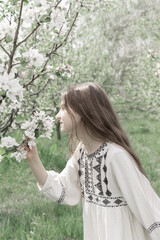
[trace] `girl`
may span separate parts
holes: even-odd
[[[67,90],[62,96],[61,108],[56,117],[60,122],[62,132],[70,135],[70,149],[73,145],[73,139],[76,138],[79,143],[66,165],[65,169],[59,174],[54,171],[46,171],[39,158],[36,146],[30,150],[27,144],[25,148],[27,151],[27,161],[33,172],[37,180],[39,190],[52,200],[58,203],[72,205],[78,204],[82,199],[83,208],[84,240],[160,240],[160,200],[153,189],[144,172],[137,156],[133,150],[126,135],[120,125],[109,101],[103,89],[94,83],[83,83]]]

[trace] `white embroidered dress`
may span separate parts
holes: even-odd
[[[131,156],[121,147],[113,143],[105,143],[98,148],[93,154],[87,155],[84,146],[80,143],[71,159],[67,163],[65,169],[59,174],[53,171],[48,171],[48,177],[45,184],[42,188],[38,187],[47,197],[56,202],[64,204],[73,205],[78,204],[82,199],[83,208],[84,240],[160,240],[160,199],[155,192],[147,179],[138,169]]]

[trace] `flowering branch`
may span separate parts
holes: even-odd
[[[47,54],[48,59],[46,61],[44,64],[43,68],[41,69],[41,73],[43,73],[44,70],[45,72],[45,69],[50,59],[51,55],[56,54],[55,52],[63,45],[63,43],[67,41],[68,38],[70,33],[71,32],[74,25],[76,21],[79,14],[79,12],[77,12],[75,16],[71,26],[64,40],[64,42],[60,44],[58,45],[54,43],[52,48],[51,52]],[[32,79],[27,83],[23,85],[24,88],[31,84],[32,83],[39,77],[43,74],[38,74],[38,75],[32,77]]]
[[[71,32],[74,25],[78,17],[79,13],[78,11],[75,16],[71,26],[64,40],[64,42],[67,41],[68,38],[70,33]]]
[[[6,133],[8,129],[11,125],[14,119],[13,116],[14,118],[14,114],[17,114],[18,110],[15,112],[15,110],[13,109],[9,118],[5,125],[0,128],[2,133],[3,133],[4,136],[5,134]]]
[[[78,11],[75,16],[71,26],[63,42],[64,43],[58,44],[60,45],[55,44],[55,47],[48,55],[49,58],[53,53],[54,55],[55,51],[57,51],[67,40],[69,36],[71,31],[72,31],[72,29],[78,17],[79,13]]]
[[[8,74],[9,74],[11,70],[12,66],[13,58],[17,47],[16,43],[17,45],[17,42],[19,31],[21,19],[22,14],[23,2],[25,0],[21,0],[20,10],[18,19],[17,30],[16,28],[13,44],[13,49],[12,49],[10,58],[8,68],[8,72],[7,70]]]
[[[23,85],[23,88],[26,88],[27,86],[32,84],[37,78],[46,74],[50,72],[45,72],[40,74],[39,74],[35,76],[33,75],[32,79],[27,83]]]
[[[30,94],[30,96],[38,95],[36,96],[38,96],[40,92],[42,92],[48,84],[49,83],[51,79],[48,79],[47,81],[42,88],[38,91],[34,93]]]
[[[18,47],[30,37],[39,27],[40,25],[40,23],[38,22],[36,27],[26,36],[23,40],[16,45],[16,47]]]

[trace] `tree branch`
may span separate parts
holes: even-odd
[[[13,116],[14,118],[14,113],[16,115],[18,113],[19,109],[15,110],[17,111],[13,110],[12,111],[10,117],[4,126],[0,128],[2,133],[3,133],[3,135],[4,137],[8,129],[11,125],[14,119]]]
[[[72,29],[78,17],[79,13],[80,12],[77,12],[71,26],[64,40],[65,42],[67,40]]]
[[[36,96],[38,96],[40,92],[42,92],[48,84],[50,81],[50,79],[48,79],[48,80],[40,90],[34,93],[30,94],[30,96],[38,95]]]
[[[48,73],[51,73],[49,72],[46,72],[42,73],[32,77],[32,79],[27,83],[23,85],[23,88],[25,88],[29,85],[30,85],[39,77]]]
[[[9,52],[0,44],[0,46],[3,50],[9,57],[10,59],[11,56]]]
[[[54,8],[56,9],[62,0],[60,0],[55,6]]]
[[[6,36],[1,39],[0,38],[0,42],[4,40],[6,37]]]
[[[26,36],[23,40],[16,45],[16,47],[18,47],[24,42],[37,30],[40,25],[40,23],[38,22],[36,27]]]
[[[21,2],[19,14],[17,27],[15,33],[13,44],[13,49],[12,49],[10,58],[8,66],[8,72],[7,70],[8,74],[9,74],[11,70],[12,66],[13,59],[17,46],[16,47],[19,31],[20,25],[22,13],[23,4],[23,0],[21,0]]]
[[[56,52],[58,48],[59,49],[64,43],[64,42],[66,42],[70,34],[70,32],[71,32],[74,25],[76,21],[79,14],[79,12],[77,12],[75,16],[71,26],[63,42],[63,43],[62,43],[58,45],[56,44],[54,49],[48,54],[48,58],[49,57],[53,54],[54,54],[55,50]]]
[[[13,66],[11,67],[21,64],[21,62],[18,62],[11,65]]]

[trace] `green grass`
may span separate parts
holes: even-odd
[[[0,176],[1,180],[0,193],[0,240],[32,240],[30,239],[38,240],[48,240],[52,239],[57,240],[65,240],[82,239],[82,218],[81,205],[70,207],[54,203],[44,197],[37,189],[36,182],[32,174],[25,161],[21,162],[20,164],[15,161],[11,161],[7,158],[0,164]],[[39,154],[46,168],[51,169],[53,168],[60,172],[65,167],[66,161],[67,143],[65,148],[62,142],[54,143],[48,140],[42,140],[38,143]]]
[[[57,204],[52,202],[44,197],[37,189],[36,182],[32,174],[25,161],[21,162],[20,164],[6,157],[0,165],[0,237],[1,240],[83,240],[83,234],[82,211],[81,205],[71,207]],[[160,196],[160,126],[160,122],[153,117],[144,115],[144,113],[123,111],[119,114],[122,125],[129,137],[133,147],[136,151],[151,182],[156,191]],[[66,137],[64,137],[62,141],[58,143],[54,140],[41,140],[37,143],[40,157],[47,169],[54,169],[57,171],[61,171],[64,167],[66,163],[67,143]]]

